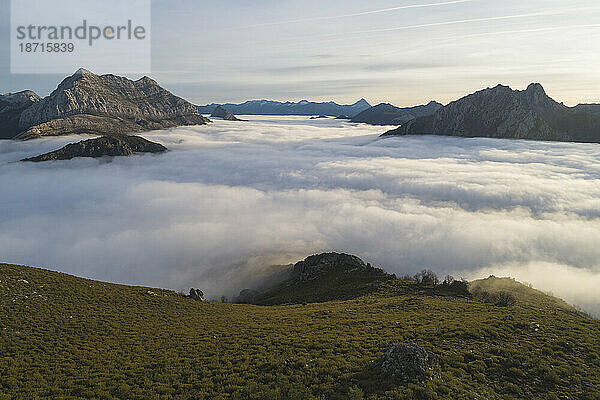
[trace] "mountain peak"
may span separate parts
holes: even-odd
[[[138,82],[142,82],[151,85],[155,86],[159,86],[157,82],[153,79],[147,76],[144,76],[137,81]]]
[[[356,106],[361,105],[370,106],[370,102],[369,104],[364,98],[361,98],[361,99],[353,104],[352,105],[352,106]]]
[[[525,91],[531,93],[537,94],[541,94],[546,95],[546,93],[543,87],[540,83],[530,83]]]
[[[84,76],[95,75],[95,74],[88,70],[84,68],[80,68],[72,75],[75,76]]]

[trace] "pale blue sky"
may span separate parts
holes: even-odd
[[[481,0],[459,1],[429,0],[372,0],[368,2],[355,0],[313,0],[291,1],[272,0],[232,1],[154,0],[153,4],[152,33],[152,76],[167,88],[196,103],[235,101],[260,98],[283,100],[332,100],[342,103],[354,102],[363,96],[372,103],[385,101],[400,105],[418,104],[434,99],[445,103],[475,90],[500,83],[523,89],[532,81],[541,82],[551,96],[570,105],[582,102],[600,102],[600,3],[596,0]],[[9,0],[0,0],[0,93],[30,88],[45,96],[63,77],[54,75],[10,75],[8,53]]]

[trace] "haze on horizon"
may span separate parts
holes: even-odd
[[[522,90],[531,82],[541,82],[550,96],[569,105],[580,103],[600,102],[600,4],[592,0],[532,0],[525,2],[514,0],[378,0],[367,3],[356,0],[318,2],[314,0],[288,2],[261,0],[245,3],[154,0],[153,5],[152,35],[153,39],[152,77],[180,96],[198,104],[256,99],[334,101],[341,103],[352,103],[363,97],[373,104],[386,101],[401,106],[425,103],[432,99],[446,103],[473,91],[500,83]],[[0,93],[30,89],[46,96],[64,76],[52,75],[10,75],[9,70],[8,46],[9,30],[9,0],[0,0],[0,50],[5,56],[0,59]]]

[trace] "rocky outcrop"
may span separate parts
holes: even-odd
[[[431,116],[418,118],[408,122],[398,128],[385,133],[384,136],[429,134],[468,137],[480,137],[589,142],[600,142],[600,105],[581,105],[570,108],[548,97],[540,83],[532,83],[525,91],[516,91],[506,86],[500,85],[480,91],[453,102],[442,108]]]
[[[239,295],[233,300],[234,303],[241,304],[253,304],[256,299],[260,294],[261,293],[256,290],[250,289],[245,289],[241,291],[240,291]]]
[[[352,255],[336,253],[324,253],[322,254],[310,256],[294,265],[292,271],[292,277],[300,281],[308,281],[316,279],[323,275],[333,272],[343,273],[358,270],[363,270],[369,268],[360,258]]]
[[[19,118],[18,131],[14,138],[23,139],[30,139],[35,137],[86,133],[98,135],[105,135],[133,133],[185,125],[205,124],[208,120],[200,114],[194,105],[160,87],[155,81],[147,77],[134,81],[115,75],[97,75],[81,68],[73,75],[63,80],[57,88],[48,97],[36,102],[22,112]]]
[[[351,105],[341,105],[334,102],[313,102],[305,100],[298,102],[282,102],[267,100],[253,100],[238,104],[229,103],[223,104],[211,104],[203,106],[198,106],[198,110],[204,114],[211,114],[219,105],[224,107],[233,113],[239,115],[301,115],[305,116],[316,115],[336,116],[341,115],[355,115],[369,108],[370,104],[364,99],[362,99]]]
[[[204,296],[204,292],[199,289],[197,289],[191,288],[189,292],[189,297],[197,301],[205,301]]]
[[[35,157],[25,159],[21,161],[37,162],[57,160],[67,160],[79,157],[89,157],[96,158],[108,156],[128,156],[137,153],[159,153],[168,150],[160,144],[152,142],[138,136],[120,136],[115,135],[85,140],[80,142],[67,145],[58,150]]]
[[[37,94],[29,90],[18,92],[19,93],[9,93],[4,95],[0,95],[0,139],[10,139],[14,137],[19,130],[19,122],[22,112],[42,99]]]
[[[273,286],[261,289],[259,293],[253,292],[252,303],[262,305],[287,304],[295,304],[351,299],[379,290],[385,282],[395,279],[394,275],[388,274],[380,268],[376,268],[352,255],[337,253],[324,253],[311,256],[295,264],[290,268],[286,268],[286,278]]]
[[[395,344],[388,348],[377,363],[383,373],[403,382],[415,381],[425,381],[431,379],[435,376],[435,371],[439,364],[437,356],[433,353],[425,349],[417,344],[414,343],[410,344]]]
[[[225,108],[221,106],[217,106],[210,116],[211,118],[214,117],[229,121],[243,121],[239,119],[235,116],[235,115]]]
[[[439,103],[432,101],[426,105],[404,108],[400,108],[387,103],[382,103],[366,110],[355,116],[351,120],[351,122],[364,123],[375,125],[399,125],[416,118],[430,115],[434,113],[443,106]]]

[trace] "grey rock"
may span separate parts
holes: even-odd
[[[105,135],[142,132],[157,129],[161,129],[184,125],[204,124],[209,121],[200,114],[194,105],[160,87],[156,82],[148,77],[144,77],[136,81],[132,81],[124,77],[109,75],[98,76],[87,70],[81,69],[73,75],[63,80],[49,96],[33,104],[21,113],[18,126],[19,132],[17,139],[29,139],[42,136],[77,134],[86,133],[100,135]]]
[[[387,132],[382,136],[428,134],[467,137],[482,137],[585,142],[600,142],[600,105],[581,105],[570,108],[549,98],[540,83],[532,83],[525,91],[516,91],[506,86],[500,85],[477,92],[455,101],[440,109],[434,115],[417,118],[408,122],[396,129]]]
[[[235,116],[235,115],[225,108],[221,106],[217,106],[210,116],[211,117],[222,118],[220,119],[231,121],[243,121],[239,119]]]
[[[424,381],[432,379],[436,374],[436,370],[439,365],[438,357],[433,353],[425,349],[417,344],[413,343],[411,344],[394,344],[386,350],[380,359],[377,364],[383,373],[390,376],[405,382],[416,380],[419,381]]]
[[[19,132],[19,122],[22,112],[35,103],[42,99],[35,93],[29,90],[28,90],[16,93],[11,93],[0,95],[0,139],[11,139]]]
[[[41,99],[36,93],[30,90],[19,91],[21,92],[12,93],[8,93],[0,96],[0,102],[4,102],[9,104],[18,105],[35,103]]]
[[[204,296],[204,292],[199,289],[197,289],[191,288],[189,292],[189,297],[197,301],[205,301]]]
[[[364,123],[375,125],[399,125],[416,118],[430,115],[434,113],[442,107],[442,104],[433,101],[425,105],[404,108],[400,108],[387,103],[381,103],[366,110],[355,116],[351,120],[351,122]]]
[[[80,142],[67,145],[58,150],[35,157],[24,159],[24,161],[38,162],[56,160],[67,160],[78,157],[90,157],[95,158],[109,156],[128,156],[137,153],[159,153],[168,150],[160,144],[152,142],[138,136],[114,136],[105,136],[98,138],[85,140]]]
[[[313,116],[308,119],[314,120],[317,119],[328,119],[328,116],[324,115],[319,115],[317,116]]]

